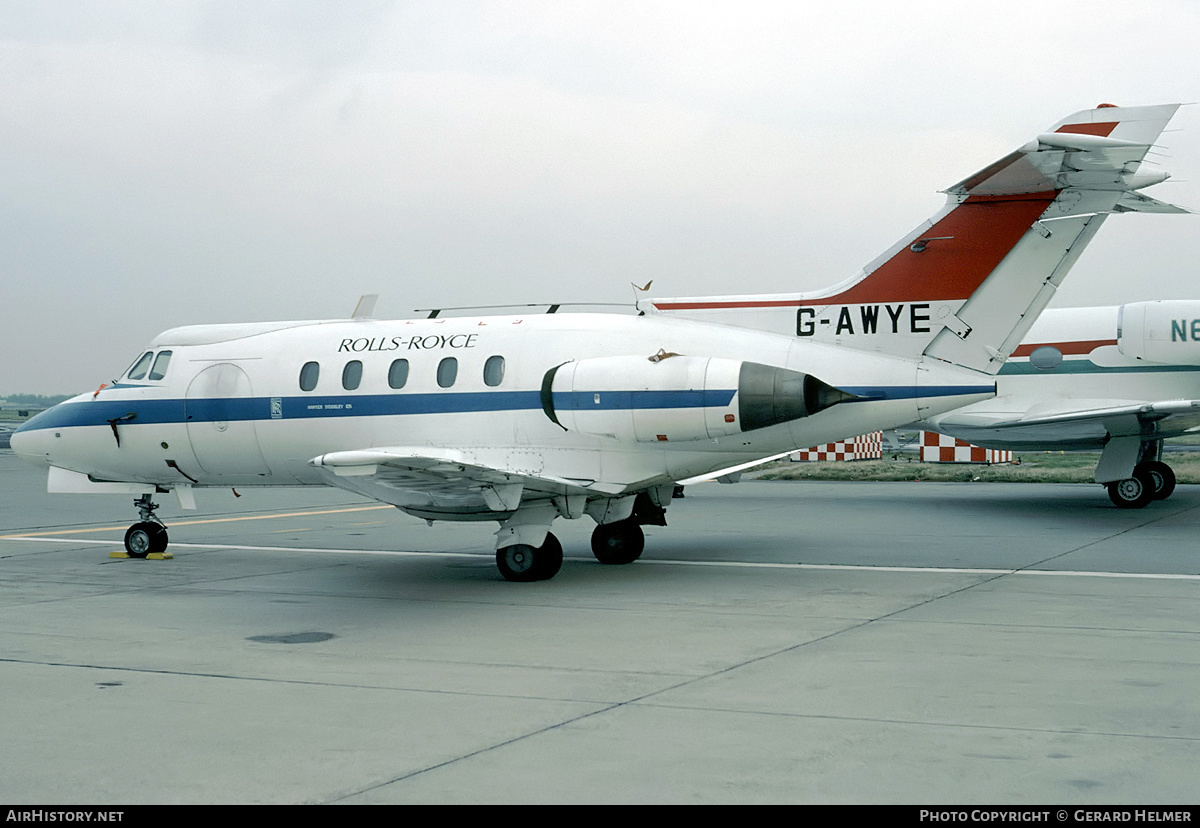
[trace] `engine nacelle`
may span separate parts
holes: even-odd
[[[1117,338],[1119,351],[1125,356],[1157,363],[1185,365],[1200,365],[1200,300],[1162,300],[1127,304],[1120,308]]]
[[[547,417],[568,431],[639,442],[664,442],[714,439],[785,422],[815,413],[852,396],[808,375],[787,369],[736,360],[661,354],[653,357],[635,356],[603,357],[566,363],[548,371],[542,383],[542,404]]]

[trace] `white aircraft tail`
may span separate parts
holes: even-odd
[[[857,349],[917,357],[924,355],[988,373],[996,373],[1046,304],[1108,215],[1128,211],[1182,213],[1187,211],[1142,195],[1138,190],[1167,179],[1165,174],[1139,174],[1138,168],[1179,104],[1127,108],[1104,106],[1071,115],[1010,154],[944,191],[948,196],[946,205],[851,279],[827,290],[807,293],[641,300],[641,311],[679,314],[714,322],[773,331]]]

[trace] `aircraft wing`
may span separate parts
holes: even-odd
[[[937,421],[938,430],[979,445],[1020,450],[1096,448],[1102,446],[1112,438],[1137,437],[1146,440],[1169,438],[1200,429],[1200,400],[1174,400],[1151,402],[1107,401],[1075,401],[1071,410],[1033,410],[1022,416],[1016,417],[982,413],[953,413]]]
[[[516,450],[505,451],[460,449],[423,446],[419,447],[384,447],[328,453],[314,458],[308,462],[320,470],[328,483],[398,507],[422,517],[476,516],[480,519],[503,519],[506,513],[516,510],[523,500],[621,493],[625,486],[595,480],[560,477],[542,472],[540,460],[531,453],[526,457]]]

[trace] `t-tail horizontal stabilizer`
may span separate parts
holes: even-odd
[[[1073,114],[1012,153],[946,190],[945,206],[863,269],[857,276],[824,292],[645,300],[638,305],[646,312],[669,312],[717,322],[790,334],[802,340],[831,342],[846,347],[918,358],[923,355],[988,373],[996,374],[1108,215],[1119,211],[1188,212],[1145,196],[1137,191],[1166,179],[1165,174],[1138,172],[1145,156],[1178,108],[1178,104],[1125,108],[1106,106]]]

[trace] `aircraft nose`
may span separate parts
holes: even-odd
[[[10,446],[18,457],[31,464],[45,466],[49,465],[49,442],[52,437],[52,431],[35,427],[34,421],[30,420],[20,426],[11,436]]]

